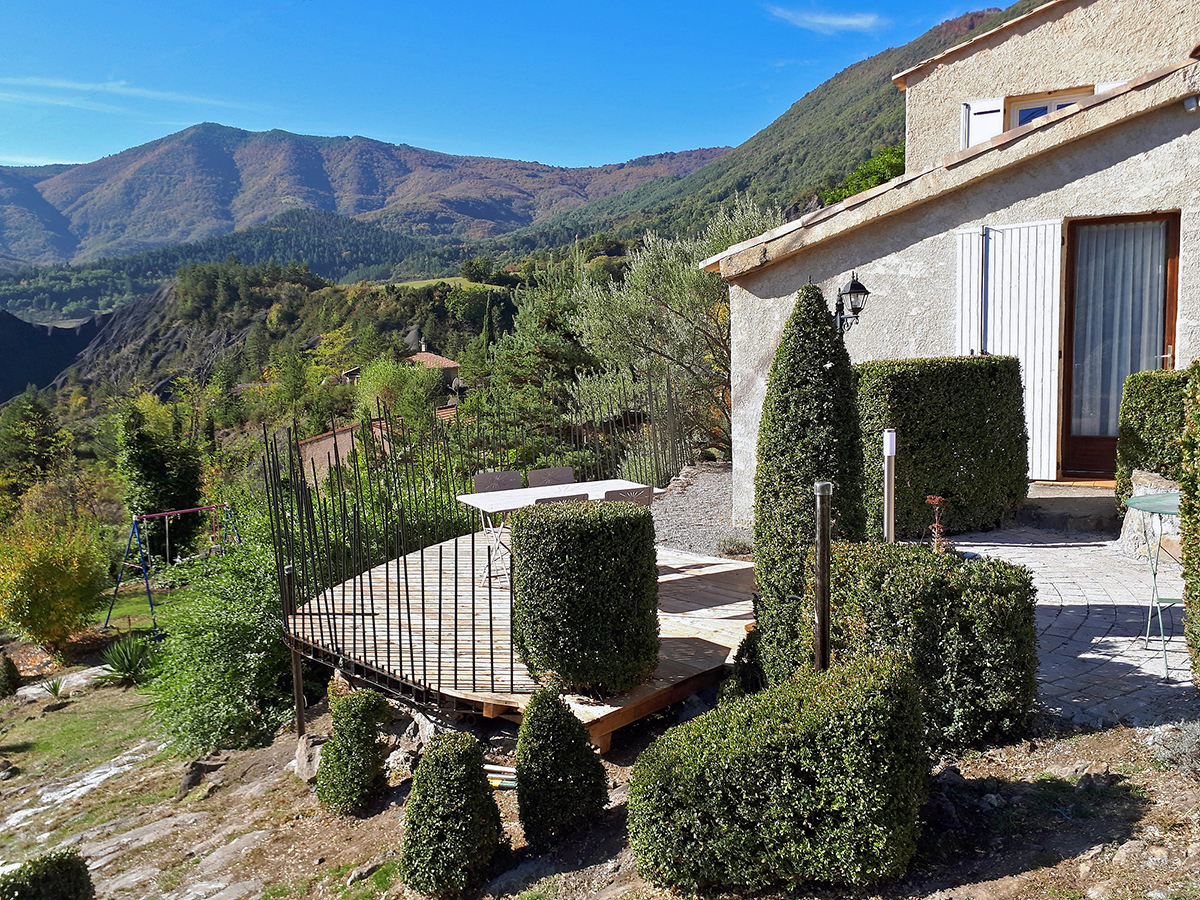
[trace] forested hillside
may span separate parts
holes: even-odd
[[[80,262],[225,234],[265,222],[290,209],[313,209],[367,219],[410,234],[483,237],[523,226],[657,177],[686,174],[722,155],[728,147],[661,154],[598,167],[564,168],[523,161],[458,156],[358,137],[318,137],[278,131],[252,132],[206,122],[93,162],[60,169],[0,169],[0,255],[36,264]]]
[[[242,231],[194,242],[181,243],[114,258],[100,259],[87,266],[57,266],[0,274],[0,309],[8,309],[32,320],[71,318],[106,312],[135,297],[153,292],[163,280],[171,278],[181,266],[201,262],[218,262],[232,255],[249,264],[303,260],[314,273],[331,280],[390,279],[402,280],[433,274],[456,272],[463,253],[460,242],[448,238],[420,239],[372,224],[320,210],[290,210],[263,224]]]

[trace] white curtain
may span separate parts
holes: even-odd
[[[1072,435],[1116,437],[1118,415],[1124,378],[1134,372],[1161,367],[1164,341],[1165,316],[1167,224],[1164,220],[1083,226],[1077,229],[1072,394]]]

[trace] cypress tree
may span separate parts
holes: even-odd
[[[802,287],[786,325],[769,376],[758,437],[755,492],[754,556],[760,601],[757,606],[763,664],[769,683],[777,683],[811,660],[811,647],[801,646],[794,623],[798,610],[788,598],[804,594],[806,560],[815,537],[815,481],[833,482],[832,513],[835,537],[845,540],[862,540],[864,529],[862,458],[854,374],[842,337],[819,288],[811,283]]]

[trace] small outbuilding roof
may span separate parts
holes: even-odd
[[[935,200],[1039,156],[1200,93],[1200,62],[1194,57],[1164,67],[1110,90],[1039,118],[975,146],[951,154],[923,170],[908,173],[733,246],[699,263],[701,268],[731,279],[772,265],[813,246],[865,225]]]
[[[436,368],[440,369],[455,368],[460,368],[460,363],[451,359],[426,351],[421,351],[413,354],[409,359],[422,365],[428,368]]]

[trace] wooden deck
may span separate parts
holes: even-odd
[[[299,606],[287,625],[299,648],[353,660],[398,681],[480,710],[487,717],[518,718],[536,684],[513,649],[510,630],[511,596],[508,577],[487,578],[487,545],[481,535],[467,535],[388,562]],[[659,586],[660,663],[649,681],[625,693],[599,701],[579,696],[566,698],[601,749],[606,751],[613,731],[717,682],[752,621],[753,564],[658,549]]]

